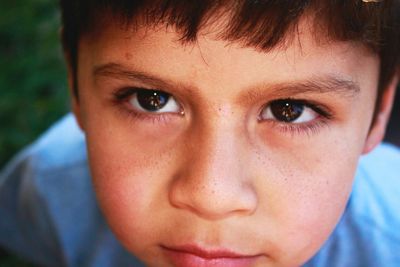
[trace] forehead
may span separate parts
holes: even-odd
[[[377,77],[379,62],[378,56],[360,44],[353,42],[321,41],[316,39],[308,20],[303,20],[299,25],[298,31],[290,40],[279,45],[268,51],[260,51],[253,47],[246,47],[239,42],[232,42],[221,40],[218,35],[218,28],[223,22],[205,27],[200,31],[197,40],[192,43],[182,43],[181,34],[173,28],[162,25],[155,25],[135,28],[131,27],[126,28],[117,23],[110,23],[106,25],[96,35],[86,36],[81,40],[80,49],[85,60],[90,60],[93,71],[100,66],[111,64],[118,64],[129,69],[148,73],[166,80],[171,80],[197,87],[235,83],[235,87],[244,88],[258,81],[265,79],[272,83],[311,79],[320,76],[336,76],[343,80],[351,81],[358,84],[362,87],[371,87],[372,83],[377,83]],[[365,80],[365,75],[370,78]]]

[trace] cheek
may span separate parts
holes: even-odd
[[[303,181],[296,184],[289,194],[288,200],[291,204],[287,208],[293,212],[281,221],[287,226],[281,229],[287,229],[288,244],[293,244],[293,247],[288,249],[299,249],[298,252],[299,259],[306,260],[314,254],[322,245],[324,241],[328,238],[341,216],[345,208],[351,190],[357,162],[357,158],[341,153],[342,157],[333,157],[322,159],[315,159],[315,165],[312,172],[308,170],[293,176],[303,177]],[[296,243],[301,245],[295,248]],[[291,239],[296,236],[298,240]],[[325,160],[331,163],[326,164]]]
[[[168,201],[166,189],[168,185],[165,173],[168,173],[168,167],[158,163],[153,160],[145,160],[138,155],[128,158],[120,158],[121,154],[113,145],[113,149],[107,150],[109,157],[96,156],[92,156],[90,160],[94,185],[98,201],[110,227],[113,231],[119,240],[128,250],[137,255],[147,255],[152,258],[152,251],[147,251],[147,248],[151,247],[158,238],[158,233],[155,229],[159,229],[157,222],[160,222],[157,216],[162,216],[162,211],[167,209],[164,206]],[[104,152],[104,145],[99,153],[94,144],[90,147],[92,155],[98,155]]]
[[[342,138],[343,132],[336,134],[331,130],[329,137],[321,133],[320,137],[302,138],[302,142],[288,141],[284,142],[280,136],[280,142],[274,142],[282,145],[275,147],[270,144],[263,147],[262,161],[259,166],[263,166],[260,170],[257,188],[263,188],[263,191],[259,193],[261,205],[260,213],[268,215],[262,220],[263,225],[259,224],[259,229],[277,229],[272,233],[266,231],[266,239],[273,235],[274,244],[279,244],[277,255],[289,266],[293,266],[310,258],[322,245],[336,225],[345,207],[350,193],[355,172],[362,145],[360,141],[354,140],[353,136],[359,133],[349,134],[346,138]]]
[[[151,177],[157,176],[153,173],[154,164],[134,155],[127,158],[125,153],[112,144],[106,144],[102,142],[101,146],[97,144],[97,140],[92,140],[88,145],[90,152],[90,164],[93,178],[93,182],[99,202],[111,227],[121,240],[125,239],[130,235],[137,232],[141,232],[140,225],[146,222],[149,218],[145,213],[154,195],[157,195],[158,186],[156,181]],[[100,139],[101,135],[96,137]]]
[[[158,142],[161,133],[154,134],[143,128],[136,128],[127,124],[128,120],[124,119],[120,120],[111,114],[103,113],[102,116],[93,115],[88,121],[86,129],[89,159],[94,185],[99,203],[110,226],[119,239],[128,249],[136,254],[147,254],[140,251],[147,247],[145,242],[150,242],[157,238],[152,238],[157,232],[152,230],[156,228],[157,220],[151,210],[168,210],[163,206],[168,204],[168,197],[167,190],[170,177],[172,177],[171,148],[169,144],[174,142],[172,137]],[[134,240],[143,240],[138,245]],[[162,216],[159,212],[156,216]]]

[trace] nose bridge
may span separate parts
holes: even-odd
[[[243,129],[239,126],[240,122],[232,110],[229,106],[220,106],[214,109],[214,115],[203,120],[199,123],[196,124],[196,128],[194,139],[197,141],[199,152],[206,159],[199,162],[207,165],[211,170],[216,166],[220,169],[228,164],[230,160],[234,162],[239,158],[237,157],[227,157],[227,155],[233,156],[231,152],[239,152],[241,146]]]
[[[197,138],[199,146],[197,148],[199,152],[197,157],[198,157],[197,163],[202,170],[212,177],[217,176],[225,177],[228,173],[225,172],[233,171],[233,168],[238,167],[238,160],[240,159],[240,155],[238,155],[239,150],[239,144],[240,140],[236,137],[238,135],[233,123],[229,123],[229,119],[225,118],[218,118],[214,124],[205,128],[207,129],[199,130],[199,137]]]
[[[202,217],[213,219],[221,218],[235,214],[243,214],[252,212],[256,205],[256,198],[249,178],[244,167],[245,161],[245,155],[240,135],[241,131],[236,122],[221,112],[219,116],[215,116],[212,121],[209,117],[207,121],[195,124],[196,129],[188,139],[188,143],[185,160],[180,169],[171,189],[171,202],[177,207],[187,209]]]

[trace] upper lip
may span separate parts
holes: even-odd
[[[206,259],[230,258],[250,258],[255,257],[260,255],[247,255],[231,251],[231,250],[226,249],[222,248],[212,249],[206,249],[202,248],[199,246],[191,244],[187,244],[189,245],[173,246],[160,246],[165,249],[176,252],[193,254],[193,255]]]

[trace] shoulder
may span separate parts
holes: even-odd
[[[400,149],[394,145],[386,144],[382,144],[369,154],[361,158],[354,184],[351,199],[351,203],[357,214],[367,217],[372,217],[381,225],[386,228],[385,224],[398,223],[400,227],[400,214],[396,211],[400,203]],[[398,237],[400,242],[400,234]],[[392,225],[386,225],[390,227]]]
[[[87,154],[86,156],[85,138],[83,133],[79,128],[72,114],[68,114],[54,124],[35,141],[30,145],[26,147],[13,158],[6,166],[2,172],[3,175],[18,170],[23,170],[44,172],[62,168],[67,168],[73,165],[81,164],[86,162]]]
[[[362,171],[371,174],[389,175],[391,178],[393,174],[399,175],[397,174],[400,169],[400,148],[394,145],[386,143],[380,145],[370,153],[362,157],[361,157],[359,166]]]
[[[392,145],[382,144],[369,154],[364,156],[360,160],[355,178],[351,195],[343,215],[335,230],[319,252],[306,266],[361,266],[365,267],[380,266],[396,267],[400,261],[400,231],[400,215],[399,211],[400,201],[400,149]]]
[[[43,266],[138,266],[132,256],[126,252],[116,240],[105,222],[97,205],[91,182],[86,153],[85,138],[72,115],[68,114],[56,123],[43,134],[32,144],[26,148],[13,159],[0,174],[0,245],[28,260]]]
[[[37,188],[38,183],[43,183],[46,188],[50,179],[59,181],[64,179],[61,177],[71,177],[71,172],[76,172],[83,173],[79,176],[88,176],[87,158],[84,134],[79,128],[72,114],[68,114],[52,126],[33,143],[24,149],[11,160],[0,173],[0,187],[14,188],[19,190],[25,187],[30,189]]]
[[[69,114],[56,123],[33,143],[17,155],[0,173],[0,235],[0,244],[6,248],[40,265],[55,266],[64,261],[64,256],[70,258],[73,253],[68,240],[78,240],[85,235],[86,224],[94,229],[100,218],[91,189],[90,178],[87,165],[84,135],[79,129],[72,115]],[[82,241],[83,246],[88,244]]]
[[[72,165],[78,164],[82,162],[86,162],[86,157],[85,138],[83,133],[78,126],[72,114],[68,114],[57,122],[38,138],[40,139],[35,142],[22,153],[24,157],[34,161],[36,168],[44,171],[47,170],[57,168],[66,168]]]
[[[85,141],[84,135],[78,126],[72,114],[68,114],[54,124],[33,143],[24,149],[11,160],[0,173],[0,186],[3,188],[14,188],[14,190],[24,191],[25,189],[31,192],[35,191],[40,192],[44,189],[50,186],[50,182],[59,183],[63,181],[67,182],[71,182],[71,178],[76,176],[85,177],[85,179],[79,179],[79,183],[87,183],[88,171]]]
[[[72,114],[68,114],[53,125],[32,144],[26,148],[13,159],[6,167],[1,174],[2,179],[4,182],[2,188],[11,188],[19,193],[20,197],[18,201],[25,206],[28,211],[32,206],[43,201],[46,209],[54,209],[55,214],[58,208],[66,210],[65,202],[74,200],[79,193],[83,194],[79,199],[87,197],[89,202],[92,199],[90,176],[87,160],[85,140],[84,135],[78,126]],[[84,194],[86,192],[90,192],[91,194]]]

